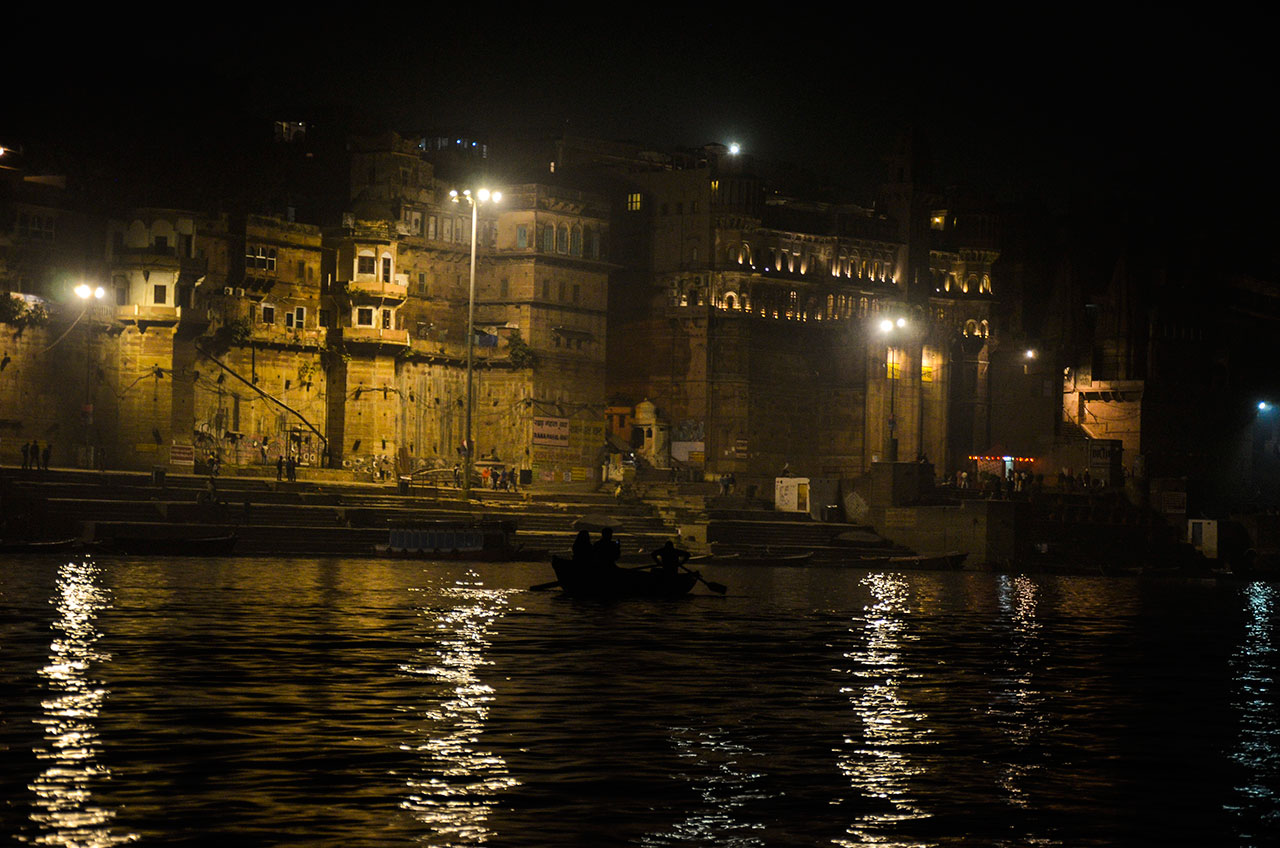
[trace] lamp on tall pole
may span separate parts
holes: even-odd
[[[465,432],[463,474],[463,494],[465,500],[470,501],[472,462],[474,448],[472,440],[474,321],[478,208],[485,202],[501,202],[501,192],[492,192],[482,187],[473,194],[469,189],[460,193],[456,190],[449,191],[452,203],[458,203],[465,199],[470,204],[472,213],[468,310],[467,322]]]
[[[896,434],[895,402],[896,398],[896,386],[899,375],[900,364],[897,360],[894,335],[903,333],[907,328],[908,324],[905,318],[900,317],[895,320],[885,319],[880,322],[879,329],[886,338],[888,356],[886,364],[886,375],[889,381],[890,401],[886,445],[885,449],[887,461],[896,462],[898,458],[898,442]]]
[[[85,448],[85,463],[88,468],[94,468],[93,410],[93,400],[91,384],[92,364],[91,339],[92,324],[88,323],[85,332],[85,360],[86,364],[84,401],[82,409],[82,419],[84,428]],[[82,318],[87,314],[90,306],[96,301],[101,301],[106,294],[102,286],[91,287],[83,282],[74,288],[74,292],[83,302]]]

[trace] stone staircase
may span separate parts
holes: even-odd
[[[755,510],[712,510],[707,527],[707,540],[714,553],[721,554],[759,555],[763,550],[780,556],[813,552],[813,563],[850,563],[860,559],[910,555],[912,551],[885,539],[868,526],[849,523],[815,521],[807,515],[796,515]]]
[[[576,532],[575,522],[586,515],[607,517],[626,553],[653,549],[675,535],[675,525],[642,502],[617,503],[611,494],[567,490],[473,491],[473,503],[466,504],[456,489],[414,486],[407,495],[399,493],[394,484],[279,482],[268,478],[218,477],[212,503],[207,495],[207,476],[167,475],[160,482],[143,473],[54,470],[41,475],[2,470],[0,479],[5,517],[2,538],[46,539],[76,537],[107,538],[113,535],[172,534],[179,531],[193,536],[237,533],[239,555],[373,555],[376,545],[386,543],[390,525],[419,521],[468,521],[474,519],[508,519],[517,523],[517,542],[530,549],[568,549]]]

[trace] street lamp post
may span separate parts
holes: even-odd
[[[92,468],[94,463],[93,414],[94,409],[91,382],[92,366],[91,336],[92,332],[92,322],[86,323],[85,338],[85,360],[86,364],[84,401],[82,410],[85,450],[84,459],[86,467]],[[91,288],[88,284],[81,283],[73,290],[83,303],[81,318],[85,317],[94,301],[101,301],[106,293],[102,286]]]
[[[470,204],[472,213],[470,261],[466,356],[466,379],[465,430],[463,474],[463,490],[464,500],[470,501],[473,446],[472,438],[474,321],[478,209],[480,204],[487,202],[500,203],[501,193],[482,188],[473,195],[470,190],[464,190],[461,194],[456,190],[450,191],[451,202],[458,203],[464,199]]]
[[[896,462],[898,458],[898,440],[896,434],[896,420],[895,416],[896,386],[900,374],[896,373],[901,364],[897,362],[896,350],[893,337],[895,331],[905,331],[907,324],[906,319],[900,317],[895,320],[885,319],[879,325],[880,331],[886,338],[888,357],[886,372],[889,383],[890,399],[887,434],[885,449],[887,461]]]

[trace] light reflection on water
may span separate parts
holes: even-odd
[[[875,574],[818,569],[755,568],[706,574],[732,588],[728,596],[673,603],[588,604],[523,589],[548,578],[545,566],[331,560],[5,563],[0,581],[0,838],[22,832],[27,843],[103,846],[125,841],[200,846],[214,831],[229,842],[333,848],[350,845],[665,846],[885,845],[949,848],[1170,845],[1250,848],[1280,843],[1280,719],[1276,710],[1278,587],[949,573]]]
[[[400,665],[402,673],[431,687],[430,707],[420,713],[420,721],[413,725],[414,739],[401,747],[420,758],[419,773],[407,781],[408,792],[400,805],[429,827],[423,842],[434,845],[481,845],[495,836],[487,821],[502,793],[520,784],[510,773],[503,758],[483,749],[480,744],[495,690],[481,679],[480,670],[491,663],[485,658],[494,626],[509,611],[511,590],[488,589],[474,572],[442,589],[412,589],[425,633],[414,663]]]
[[[677,754],[687,769],[672,775],[674,779],[685,781],[693,788],[700,803],[667,830],[642,836],[639,844],[647,846],[692,845],[711,845],[739,848],[765,845],[760,833],[765,827],[743,815],[753,803],[766,796],[759,784],[765,764],[763,754],[740,742],[735,742],[728,728],[701,730],[688,727],[668,728],[671,743]]]
[[[901,691],[905,682],[918,675],[905,663],[902,653],[906,644],[919,638],[910,631],[910,585],[902,574],[876,573],[867,575],[861,583],[871,591],[872,601],[849,631],[858,647],[843,656],[852,663],[846,672],[854,681],[840,690],[847,697],[860,726],[861,736],[850,733],[838,755],[838,765],[852,787],[868,798],[881,800],[888,805],[873,805],[872,810],[851,823],[847,832],[850,839],[837,839],[834,844],[844,846],[867,845],[902,846],[919,844],[894,840],[891,829],[902,822],[930,816],[911,792],[912,779],[923,772],[923,768],[913,762],[912,751],[928,743],[929,730],[926,716],[907,702]]]
[[[1274,639],[1274,620],[1277,613],[1278,592],[1275,585],[1255,581],[1242,590],[1247,614],[1242,642],[1232,658],[1235,688],[1232,701],[1238,715],[1239,733],[1232,759],[1243,768],[1244,781],[1235,787],[1235,798],[1229,802],[1229,809],[1271,822],[1280,821],[1280,807],[1277,802],[1276,786],[1280,771],[1280,728],[1277,724],[1278,703],[1275,680],[1277,649]]]
[[[113,832],[112,821],[117,811],[95,801],[95,790],[112,775],[98,759],[103,744],[96,727],[107,693],[97,675],[97,666],[111,662],[111,656],[95,647],[103,634],[97,629],[97,613],[110,606],[110,593],[98,586],[99,568],[88,558],[68,561],[60,566],[51,603],[59,616],[50,624],[55,633],[49,647],[47,664],[37,672],[43,679],[48,697],[40,702],[44,713],[34,721],[44,728],[42,741],[34,749],[35,756],[46,766],[29,787],[36,797],[29,816],[39,835],[26,841],[37,844],[98,848],[133,841],[137,836]]]
[[[1015,753],[1004,766],[999,783],[1007,794],[1006,799],[1011,806],[1025,808],[1030,804],[1026,788],[1027,779],[1041,767],[1028,759],[1038,743],[1043,724],[1041,713],[1043,698],[1036,679],[1042,663],[1040,633],[1042,626],[1037,617],[1039,587],[1034,579],[1026,575],[1001,575],[998,580],[998,601],[1001,612],[1008,617],[1011,632],[1006,668],[989,711],[1007,739],[1011,751]]]

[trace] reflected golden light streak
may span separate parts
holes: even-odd
[[[479,679],[479,668],[491,663],[483,658],[492,626],[507,612],[509,590],[486,589],[475,574],[470,574],[442,593],[456,602],[454,608],[441,610],[424,607],[419,611],[432,636],[419,650],[420,664],[403,664],[400,671],[440,688],[443,696],[437,705],[422,712],[414,743],[401,746],[402,750],[417,752],[422,758],[423,774],[407,780],[408,793],[400,806],[431,829],[424,837],[426,844],[456,845],[484,844],[495,836],[486,823],[499,794],[520,784],[507,770],[505,759],[478,748],[495,691]]]
[[[886,836],[897,822],[929,817],[931,813],[920,808],[908,792],[912,779],[925,771],[910,760],[909,749],[925,744],[924,714],[911,709],[900,693],[904,680],[916,676],[904,663],[900,654],[904,644],[917,638],[910,634],[905,616],[910,612],[908,580],[900,574],[876,573],[865,576],[861,582],[870,589],[875,602],[865,608],[862,625],[853,627],[849,631],[863,647],[842,655],[852,663],[844,672],[854,678],[854,683],[839,690],[848,697],[862,728],[862,738],[845,737],[846,748],[838,751],[837,764],[841,772],[862,795],[888,801],[891,812],[870,812],[850,824],[846,832],[851,839],[834,841],[839,846],[916,844],[894,842]]]
[[[1231,661],[1235,690],[1232,703],[1240,733],[1230,759],[1242,767],[1247,780],[1234,788],[1236,799],[1223,805],[1238,814],[1248,811],[1274,815],[1277,799],[1273,788],[1280,773],[1280,734],[1275,719],[1278,711],[1274,675],[1276,656],[1273,631],[1279,590],[1268,583],[1254,582],[1243,589],[1248,617],[1242,641]]]
[[[764,755],[729,739],[724,729],[703,730],[687,727],[673,727],[668,730],[671,742],[678,756],[688,764],[688,770],[672,776],[688,783],[705,805],[674,824],[668,832],[646,834],[638,840],[643,846],[690,845],[709,845],[742,847],[765,845],[751,832],[764,830],[764,824],[742,820],[740,811],[768,795],[756,786],[764,774],[750,768],[750,759],[763,760]]]
[[[95,664],[110,661],[110,656],[95,647],[101,635],[96,626],[98,612],[110,606],[110,593],[97,585],[98,567],[89,559],[67,561],[59,569],[54,595],[50,600],[57,610],[47,664],[38,672],[51,696],[41,702],[43,714],[36,722],[44,727],[43,745],[33,749],[38,759],[47,763],[43,773],[28,787],[35,797],[30,819],[36,827],[36,836],[24,840],[33,844],[98,848],[135,841],[138,835],[113,833],[111,823],[117,811],[93,803],[94,785],[111,778],[110,770],[96,760],[101,744],[95,724],[108,692],[91,674]]]
[[[1001,610],[1009,619],[1011,627],[1011,643],[1007,674],[1002,680],[1004,687],[994,693],[995,701],[988,711],[1016,750],[1024,750],[1032,747],[1038,736],[1042,723],[1042,694],[1036,687],[1036,674],[1039,668],[1040,633],[1042,626],[1037,617],[1039,587],[1033,579],[1024,575],[1014,576],[1002,575],[998,584],[998,600]],[[999,782],[1006,794],[1005,801],[1012,806],[1026,808],[1031,806],[1025,787],[1026,779],[1040,767],[1026,762],[1026,757],[1023,762],[1012,761],[1006,764]]]

